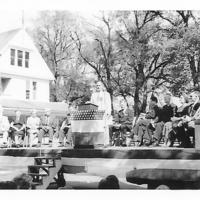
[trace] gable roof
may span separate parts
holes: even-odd
[[[20,31],[20,28],[16,29],[15,29],[8,31],[0,33],[0,50],[2,50],[9,41]]]
[[[26,31],[26,30],[22,28],[18,28],[12,30],[0,33],[0,57],[2,57],[4,50],[8,50],[6,49],[11,45],[18,46],[20,47],[29,49],[34,52],[32,62],[34,62],[34,67],[31,67],[27,69],[23,68],[18,68],[8,67],[7,63],[1,63],[0,72],[1,74],[6,76],[9,75],[32,78],[36,79],[49,80],[54,80],[55,78],[53,74],[39,52],[32,39]],[[38,64],[37,62],[39,62],[39,66]],[[4,58],[3,61],[1,62],[4,62]]]

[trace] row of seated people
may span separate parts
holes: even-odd
[[[31,116],[29,116],[26,121],[26,117],[19,111],[16,111],[14,117],[11,117],[3,116],[3,109],[0,105],[0,133],[2,136],[1,145],[4,147],[12,147],[10,146],[17,147],[24,146],[26,138],[26,145],[31,146],[33,145],[33,142],[36,137],[38,138],[37,147],[41,147],[43,136],[47,135],[49,139],[49,147],[53,146],[52,145],[53,139],[55,137],[59,139],[60,146],[63,146],[64,142],[64,139],[69,128],[69,122],[67,118],[61,118],[55,117],[51,114],[51,110],[49,109],[45,109],[45,112],[43,116],[39,117],[37,116],[37,112],[36,110],[32,110]]]
[[[174,145],[175,140],[177,140],[182,148],[192,147],[191,136],[194,141],[194,121],[200,117],[200,109],[199,92],[194,92],[189,95],[189,97],[183,94],[180,98],[180,102],[181,104],[178,108],[175,104],[171,103],[171,94],[167,93],[164,97],[165,105],[161,108],[157,106],[158,101],[156,97],[152,95],[149,105],[149,111],[145,114],[143,114],[137,119],[133,117],[133,111],[127,108],[124,102],[121,103],[121,109],[115,118],[115,123],[109,127],[110,141],[111,145],[115,144],[114,138],[116,140],[115,133],[120,132],[122,136],[121,138],[123,141],[123,137],[127,132],[131,133],[129,135],[135,142],[137,146],[158,146],[163,139],[165,145],[171,147]]]

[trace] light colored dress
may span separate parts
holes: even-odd
[[[6,116],[1,116],[0,119],[0,133],[4,135],[3,136],[2,143],[7,143],[8,141],[8,131],[10,127],[9,120],[8,122],[8,117]]]

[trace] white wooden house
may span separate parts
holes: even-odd
[[[1,33],[0,34],[0,93],[1,97],[6,98],[18,100],[36,101],[49,102],[49,82],[54,79],[54,77],[47,65],[38,51],[31,38],[26,31],[22,28],[20,28]]]

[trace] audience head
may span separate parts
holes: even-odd
[[[17,189],[17,184],[16,186],[15,182],[11,181],[4,181],[0,182],[0,189]]]
[[[48,108],[46,108],[45,111],[45,115],[50,116],[51,112],[52,111]]]
[[[111,175],[103,179],[99,182],[98,189],[120,189],[119,182],[118,178],[114,175]]]
[[[17,189],[31,189],[31,187],[32,177],[24,173],[14,178],[13,181],[17,186]]]
[[[166,93],[164,97],[164,100],[165,104],[168,104],[166,105],[170,104],[171,100],[171,94],[170,93]]]

